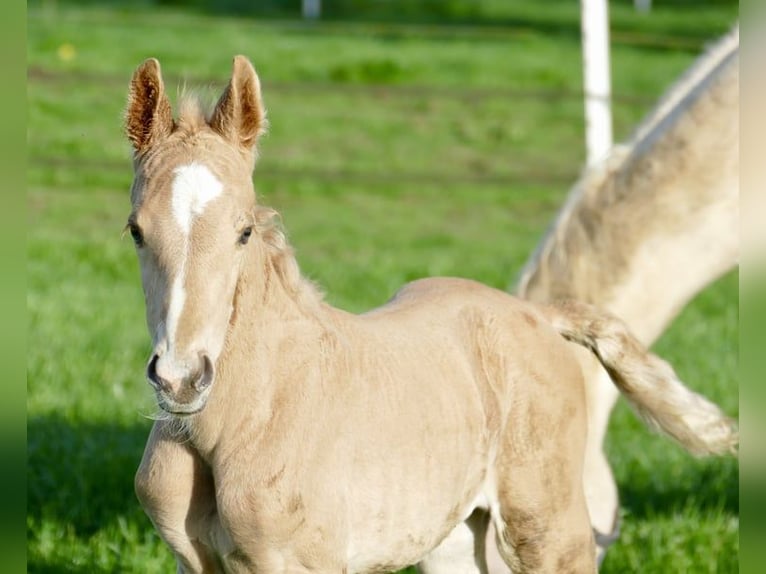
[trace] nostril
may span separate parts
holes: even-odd
[[[200,353],[200,357],[202,363],[201,367],[192,383],[193,387],[199,392],[203,391],[206,388],[212,383],[214,376],[214,366],[208,355],[204,353]]]
[[[159,357],[157,354],[154,354],[150,361],[148,365],[146,374],[147,378],[152,386],[157,389],[167,390],[167,385],[166,381],[159,376],[157,372],[157,364]]]

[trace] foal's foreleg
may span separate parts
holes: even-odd
[[[185,574],[204,574],[221,572],[218,561],[211,549],[202,542],[216,513],[213,479],[208,467],[192,448],[182,442],[171,430],[169,421],[156,421],[150,434],[140,466],[135,477],[135,490],[142,507],[154,524],[160,535],[172,550],[178,562],[178,572]]]

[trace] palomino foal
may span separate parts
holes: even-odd
[[[714,405],[684,387],[667,364],[646,352],[618,320],[576,303],[542,307],[465,279],[425,279],[404,286],[388,304],[363,315],[353,315],[327,305],[313,286],[302,278],[284,236],[272,222],[274,212],[256,204],[251,177],[257,138],[266,126],[258,79],[247,59],[236,57],[231,81],[209,117],[187,100],[174,120],[156,60],[147,60],[132,76],[126,130],[135,150],[130,231],[137,246],[153,348],[146,374],[168,419],[155,422],[135,483],[142,505],[177,558],[180,572],[385,573],[418,562],[424,571],[484,572],[483,540],[491,520],[499,553],[514,573],[595,573],[595,549],[581,480],[587,428],[584,381],[574,349],[589,348],[642,417],[696,453],[723,453],[736,448],[735,425]]]

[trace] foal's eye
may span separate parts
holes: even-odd
[[[243,230],[238,240],[239,244],[244,245],[248,242],[252,234],[253,229],[251,225]]]
[[[143,235],[140,228],[134,223],[129,223],[128,226],[129,232],[134,242],[137,247],[142,247],[144,243]]]

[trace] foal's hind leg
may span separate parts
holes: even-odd
[[[216,511],[212,476],[204,463],[192,449],[178,440],[169,429],[170,421],[157,421],[152,428],[141,463],[135,477],[135,490],[142,507],[154,524],[160,535],[176,556],[179,574],[204,574],[221,572],[217,559],[208,547],[202,543],[201,538],[206,536]]]
[[[485,511],[477,509],[463,522],[457,525],[447,537],[418,564],[418,568],[421,574],[487,574],[485,555],[485,542],[489,516]]]
[[[617,389],[601,365],[591,352],[586,349],[574,348],[583,370],[587,403],[588,429],[583,475],[583,482],[591,524],[596,538],[596,547],[598,562],[602,561],[609,546],[615,541],[618,534],[619,519],[619,504],[616,484],[609,464],[603,451],[603,444],[609,420],[610,413],[619,394]],[[500,556],[493,542],[495,535],[494,527],[490,526],[487,539],[487,561],[489,574],[509,574],[509,569]]]
[[[491,506],[491,517],[497,533],[496,540],[499,553],[514,574],[592,574],[596,572],[595,546],[582,481],[583,465],[587,432],[587,419],[582,376],[578,366],[552,345],[551,352],[559,354],[556,359],[539,365],[529,380],[518,383],[516,399],[508,415],[507,424],[495,464],[497,502]]]
[[[518,465],[508,466],[499,486],[499,506],[493,510],[492,519],[497,532],[496,542],[499,553],[513,574],[594,574],[597,570],[593,537],[580,477],[581,464],[575,464],[564,456],[542,459],[531,465]]]

